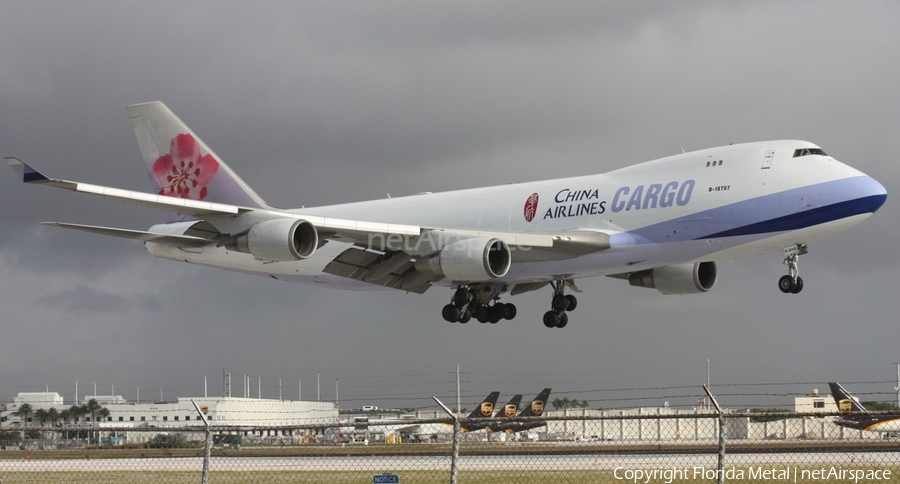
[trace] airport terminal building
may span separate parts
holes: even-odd
[[[176,402],[130,403],[120,396],[86,396],[80,404],[85,404],[91,399],[96,399],[99,404],[109,410],[108,416],[97,417],[97,422],[91,422],[91,414],[80,416],[77,421],[69,418],[69,425],[97,424],[107,427],[148,427],[163,428],[204,427],[203,420],[195,407],[194,402],[204,412],[212,427],[280,427],[284,426],[325,427],[335,424],[338,419],[338,408],[331,402],[294,401],[251,398],[217,397],[178,398]],[[42,426],[33,412],[42,409],[55,408],[58,414],[70,408],[59,394],[48,393],[20,393],[13,402],[0,409],[0,428],[5,429]],[[31,406],[32,412],[28,417],[28,422],[22,422],[18,410],[25,402]]]

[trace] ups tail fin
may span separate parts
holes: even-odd
[[[831,389],[832,395],[839,410],[842,413],[856,412],[861,413],[867,413],[867,410],[860,404],[856,398],[851,395],[837,382],[831,382],[829,385]]]
[[[253,208],[268,208],[267,204],[241,179],[197,136],[162,102],[153,102],[126,106],[135,133],[150,181],[155,192],[161,195]]]
[[[494,408],[499,397],[499,392],[492,392],[467,416],[470,418],[490,418],[493,414]]]
[[[515,394],[498,412],[497,417],[515,417],[518,413],[518,411],[523,395],[519,394]]]
[[[519,416],[532,416],[536,417],[542,415],[546,406],[551,390],[550,388],[545,388],[538,394],[534,400],[532,400],[529,406],[522,410]]]

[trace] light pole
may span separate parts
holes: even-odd
[[[897,393],[897,405],[899,409],[900,407],[900,361],[898,361],[893,363],[897,365],[897,386],[893,388]]]

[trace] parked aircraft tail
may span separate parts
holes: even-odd
[[[551,390],[550,388],[544,388],[531,402],[519,415],[521,417],[537,417],[542,415],[549,397]]]
[[[468,416],[468,418],[488,418],[492,417],[497,400],[500,392],[496,391],[490,393]]]
[[[126,106],[132,124],[153,190],[160,195],[253,208],[269,208],[267,204],[161,101]],[[173,221],[184,217],[172,215],[168,221]]]
[[[837,382],[831,382],[829,385],[831,389],[832,395],[841,413],[848,413],[852,412],[863,413],[868,413],[865,408]]]
[[[896,414],[879,415],[871,413],[851,395],[837,382],[829,383],[834,399],[842,415],[832,422],[838,426],[861,430],[894,434],[900,432],[900,417]]]
[[[518,414],[518,410],[523,396],[520,394],[516,394],[499,410],[496,416],[499,417],[514,417]]]

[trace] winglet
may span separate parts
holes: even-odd
[[[21,160],[15,157],[5,157],[7,162],[17,173],[25,183],[42,182],[47,182],[51,180],[40,172]]]

